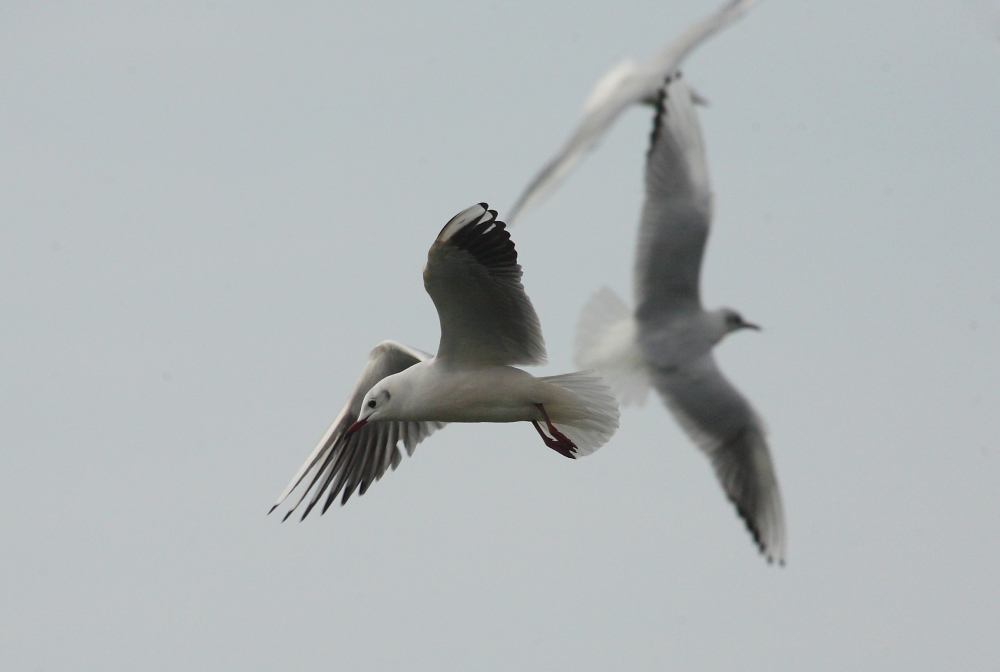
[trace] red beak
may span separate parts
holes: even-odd
[[[347,436],[350,436],[363,427],[369,420],[365,419],[364,420],[356,421],[350,425],[347,431]]]

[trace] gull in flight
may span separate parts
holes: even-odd
[[[508,215],[506,220],[511,224],[524,212],[539,204],[562,183],[590,150],[594,148],[622,112],[634,103],[654,104],[665,77],[673,73],[689,53],[705,40],[740,18],[756,4],[758,0],[731,0],[715,12],[690,26],[662,49],[655,57],[638,66],[630,59],[626,59],[610,70],[598,81],[584,105],[583,118],[561,149],[537,174],[522,193]]]
[[[522,273],[514,246],[503,222],[495,220],[497,213],[482,202],[459,213],[446,224],[431,247],[423,273],[424,285],[438,312],[442,332],[436,357],[388,340],[376,346],[341,411],[272,508],[277,508],[301,482],[306,484],[298,500],[284,516],[283,521],[309,496],[302,520],[325,494],[324,513],[341,492],[343,505],[357,488],[361,495],[390,468],[395,469],[401,461],[400,442],[410,455],[417,444],[448,422],[531,422],[546,446],[569,458],[590,454],[606,443],[617,430],[619,414],[616,398],[599,376],[588,371],[538,378],[512,365],[544,364],[546,354],[538,318],[521,282]]]
[[[699,274],[712,214],[712,200],[702,137],[691,92],[678,75],[668,77],[660,92],[646,164],[645,181],[646,195],[641,217],[634,271],[634,312],[607,287],[598,291],[585,307],[579,324],[576,345],[576,364],[599,371],[614,388],[622,404],[642,403],[651,385],[655,387],[681,426],[710,460],[721,485],[768,561],[785,562],[785,533],[781,498],[762,422],[749,403],[719,370],[711,349],[732,331],[760,328],[744,320],[738,312],[728,308],[706,311],[702,306],[699,290]]]

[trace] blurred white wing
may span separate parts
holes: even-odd
[[[637,319],[641,322],[658,321],[679,311],[701,311],[699,288],[700,267],[708,235],[712,212],[712,201],[703,140],[692,93],[678,74],[669,77],[660,91],[647,158],[645,177],[646,194],[640,222],[634,270],[634,288]]]
[[[401,460],[400,441],[411,456],[417,444],[445,424],[436,422],[371,421],[348,437],[347,430],[358,417],[364,397],[377,382],[427,359],[430,355],[392,341],[384,341],[371,351],[369,360],[341,410],[317,445],[268,513],[278,507],[301,482],[308,481],[299,498],[282,519],[286,520],[311,493],[311,498],[302,516],[303,520],[326,492],[327,496],[321,512],[327,510],[339,493],[343,491],[342,504],[360,487],[360,495],[364,494],[372,482],[379,480],[389,466],[394,470]]]
[[[761,551],[770,560],[783,564],[785,559],[785,533],[783,509],[777,481],[766,441],[764,425],[744,397],[725,378],[717,367],[710,353],[682,367],[652,368],[651,373],[654,384],[679,423],[710,460],[720,483],[742,518]]]
[[[595,85],[584,104],[582,112],[585,116],[607,104],[618,92],[624,82],[634,76],[638,69],[632,59],[626,58],[618,64],[605,73]]]
[[[538,364],[545,362],[545,349],[538,318],[521,282],[521,270],[514,245],[504,223],[496,220],[497,213],[482,202],[463,211],[446,224],[429,250],[423,275],[425,288],[435,304],[441,324],[441,338],[436,359],[457,363],[488,365]]]
[[[511,224],[525,211],[541,203],[569,174],[583,158],[600,140],[621,113],[632,104],[653,101],[666,76],[674,72],[689,53],[703,41],[740,18],[756,4],[757,0],[731,0],[714,13],[690,26],[647,62],[637,67],[629,61],[622,62],[603,76],[594,88],[585,105],[583,119],[560,150],[537,174],[522,193],[508,215],[506,220]]]

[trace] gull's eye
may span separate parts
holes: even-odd
[[[376,402],[374,399],[370,399],[372,400],[369,400],[368,405],[369,408],[375,408],[376,404]]]

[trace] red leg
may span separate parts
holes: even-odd
[[[545,445],[568,458],[575,459],[576,445],[553,425],[546,412],[542,404],[536,404],[543,417],[548,429],[552,436],[550,437],[545,434],[537,421],[532,420],[532,423],[536,430],[542,438]]]
[[[542,414],[548,429],[552,436],[561,441],[571,446],[574,452],[577,448],[573,442],[556,428],[552,423],[547,414],[542,404],[536,404]]]

